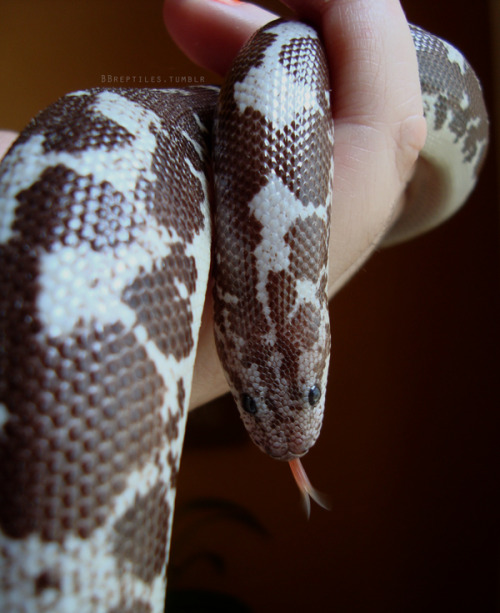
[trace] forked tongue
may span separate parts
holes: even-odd
[[[306,514],[309,519],[310,515],[310,498],[312,498],[318,505],[327,510],[330,510],[330,506],[325,495],[317,491],[311,484],[299,458],[293,458],[289,463],[292,473],[301,493]]]

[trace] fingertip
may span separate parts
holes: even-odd
[[[257,29],[277,16],[255,5],[237,0],[165,0],[163,10],[164,21],[168,31],[176,43],[190,59],[200,65],[221,75],[225,74],[240,48]]]

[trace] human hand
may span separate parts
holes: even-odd
[[[405,17],[398,0],[332,0],[326,3],[321,0],[287,0],[287,5],[296,12],[297,16],[313,23],[321,34],[326,48],[329,63],[335,126],[335,172],[330,249],[329,293],[331,297],[360,268],[404,210],[404,192],[426,135],[415,50]],[[205,68],[224,75],[238,50],[255,30],[276,16],[256,6],[233,0],[165,0],[164,19],[170,34],[187,56]],[[211,297],[209,293],[201,331],[190,406],[197,406],[228,390],[215,351],[211,320]]]

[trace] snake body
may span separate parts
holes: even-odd
[[[2,466],[0,481],[0,610],[12,613],[68,612],[155,613],[163,610],[172,516],[198,333],[210,266],[211,140],[215,113],[214,183],[217,196],[214,219],[215,332],[218,350],[243,421],[255,443],[271,456],[291,461],[297,475],[298,460],[318,438],[323,410],[330,344],[326,289],[333,162],[333,139],[326,63],[316,32],[306,25],[283,21],[267,24],[243,50],[219,96],[216,89],[199,87],[187,90],[93,90],[71,93],[41,113],[23,132],[0,166],[1,329],[0,334],[0,455]],[[463,58],[450,46],[414,27],[413,34],[422,70],[422,86],[430,132],[430,156],[409,188],[414,196],[410,219],[403,219],[388,240],[398,240],[440,221],[460,205],[473,187],[487,144],[487,119],[478,82]],[[432,198],[430,208],[418,202],[421,195]],[[441,152],[451,148],[451,162]]]

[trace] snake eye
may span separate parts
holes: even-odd
[[[320,388],[316,385],[314,385],[309,389],[308,400],[310,406],[315,406],[318,402],[320,400],[321,394]]]
[[[242,402],[242,406],[245,411],[250,414],[255,414],[257,411],[257,405],[255,401],[252,397],[247,394],[242,394],[241,400]]]

